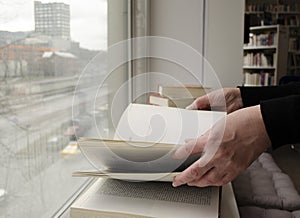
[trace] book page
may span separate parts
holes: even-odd
[[[184,169],[191,163],[198,159],[200,155],[193,156],[187,160],[175,160],[171,157],[177,147],[183,145],[186,138],[195,138],[206,132],[219,120],[225,117],[226,113],[222,112],[202,111],[197,111],[166,107],[161,107],[150,105],[130,104],[122,116],[118,125],[115,136],[115,140],[87,139],[80,139],[78,142],[83,153],[97,170],[114,172],[167,173]]]
[[[135,173],[169,173],[175,171],[181,171],[187,167],[200,157],[199,155],[194,155],[185,160],[176,160],[171,157],[177,146],[177,145],[172,144],[158,143],[138,142],[115,140],[87,139],[82,137],[78,142],[84,155],[85,155],[97,170],[102,172]]]
[[[130,104],[123,114],[118,124],[114,138],[117,139],[135,141],[141,141],[176,144],[184,144],[184,140],[188,138],[195,138],[203,134],[208,130],[219,120],[225,117],[226,113],[222,112],[191,110],[167,107],[162,107],[150,105],[136,104]]]
[[[98,190],[98,194],[110,195],[114,196],[123,197],[136,198],[156,200],[175,202],[190,204],[194,204],[198,205],[207,206],[211,205],[212,191],[213,187],[198,188],[198,187],[181,186],[176,188],[172,187],[170,183],[162,182],[130,182],[118,180],[113,180],[107,179],[103,184],[101,189]]]
[[[93,191],[87,193],[72,206],[71,211],[71,215],[84,209],[86,217],[91,212],[98,217],[153,217],[176,218],[188,217],[191,218],[217,218],[219,214],[218,210],[219,206],[219,193],[220,189],[216,187],[201,188],[184,186],[176,188],[173,188],[170,183],[156,182],[148,182],[138,183],[115,180],[98,180],[90,189]]]
[[[76,171],[72,173],[72,176],[77,177],[91,177],[110,178],[117,179],[127,181],[132,181],[136,182],[145,181],[155,181],[168,182],[172,182],[174,177],[179,174],[179,172],[165,173],[116,173],[110,172],[90,171]]]

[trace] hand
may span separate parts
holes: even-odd
[[[259,106],[253,106],[236,111],[226,116],[227,118],[219,122],[211,129],[208,132],[196,139],[190,140],[183,146],[176,150],[173,156],[176,159],[181,159],[186,158],[190,155],[198,153],[204,152],[204,155],[185,170],[174,178],[173,185],[175,187],[185,184],[202,187],[207,186],[221,186],[231,181],[251,164],[263,152],[264,152],[271,143],[266,131]]]
[[[210,110],[208,109],[227,111],[225,112],[230,113],[239,109],[243,107],[243,104],[241,96],[240,89],[238,88],[223,88],[225,89],[221,89],[211,92],[204,96],[202,96],[198,98],[190,105],[186,107],[186,109],[197,110],[197,109],[202,110]]]

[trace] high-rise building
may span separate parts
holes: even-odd
[[[35,31],[52,37],[64,39],[70,40],[70,6],[64,3],[43,3],[39,1],[35,1],[34,3],[35,23]]]

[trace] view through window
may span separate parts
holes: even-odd
[[[87,96],[97,88],[97,80],[93,80],[93,75],[106,75],[105,59],[107,50],[107,0],[92,0],[86,1],[64,0],[39,1],[27,0],[0,0],[0,157],[0,217],[51,217],[85,182],[87,178],[72,178],[71,174],[75,170],[90,168],[89,162],[83,158],[77,145],[75,136],[82,136],[97,135],[89,128],[95,117],[105,135],[107,128],[105,115],[107,108],[107,94],[105,84],[101,87],[101,93],[96,96]],[[89,76],[85,76],[78,88],[77,84],[82,73],[88,71]],[[92,100],[95,106],[93,110],[86,106],[86,102]]]

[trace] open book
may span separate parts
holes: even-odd
[[[161,107],[150,105],[130,104],[122,116],[117,127],[114,140],[83,138],[79,139],[78,143],[83,153],[94,167],[94,170],[83,172],[75,172],[74,175],[79,176],[111,176],[115,178],[115,176],[135,180],[161,180],[166,181],[166,178],[171,179],[172,175],[167,174],[182,171],[200,157],[200,155],[195,155],[185,160],[176,160],[172,158],[172,155],[177,148],[184,144],[184,140],[188,138],[194,138],[204,133],[218,121],[225,117],[225,112],[199,111],[165,107]]]
[[[101,177],[72,204],[70,212],[71,218],[91,217],[133,218],[166,217],[173,218],[192,217],[217,218],[219,214],[220,187],[215,187],[200,188],[184,186],[173,188],[171,184],[165,181],[172,181],[173,177],[199,158],[199,154],[184,160],[174,160],[171,155],[179,146],[183,145],[186,138],[194,138],[204,133],[218,121],[226,116],[224,112],[199,111],[192,111],[183,109],[145,105],[131,104],[122,115],[117,128],[114,140],[81,138],[78,142],[83,153],[94,166],[94,170],[88,171],[74,172],[74,176],[84,176]]]
[[[183,186],[174,189],[169,183],[163,182],[130,182],[112,179],[102,179],[100,178],[79,197],[71,207],[70,214],[70,218],[108,218],[152,218],[156,217],[163,218],[211,218],[219,218],[219,213],[220,187],[210,187],[202,188]]]
[[[78,142],[84,154],[94,166],[96,170],[88,171],[73,172],[73,176],[85,176],[108,177],[125,180],[146,181],[158,180],[159,181],[172,181],[174,176],[186,168],[200,157],[200,155],[194,155],[185,160],[176,160],[172,158],[173,151],[181,145],[163,143],[159,143],[130,141],[116,140],[107,140],[82,138]]]

